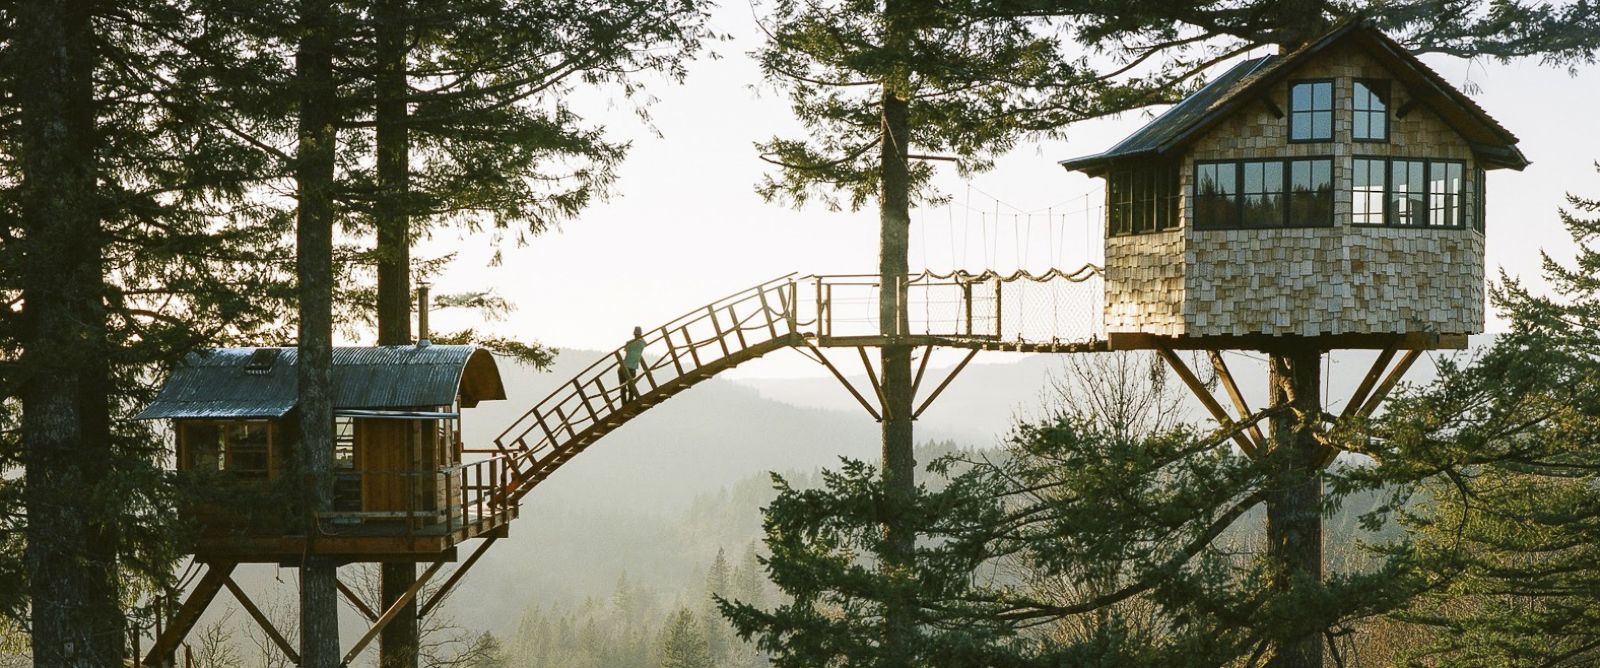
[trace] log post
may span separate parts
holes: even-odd
[[[1270,401],[1272,408],[1291,407],[1271,418],[1272,449],[1267,458],[1271,478],[1266,499],[1267,517],[1268,557],[1274,569],[1273,586],[1281,591],[1322,581],[1323,571],[1321,511],[1322,487],[1319,444],[1314,434],[1320,412],[1321,351],[1308,346],[1272,352],[1270,356]],[[1311,631],[1276,648],[1268,668],[1321,668],[1323,664],[1322,638],[1319,632]]]

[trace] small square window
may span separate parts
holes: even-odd
[[[1353,115],[1352,136],[1355,141],[1387,142],[1389,138],[1388,109],[1388,81],[1372,80],[1355,80],[1353,87]]]
[[[1291,141],[1330,141],[1333,137],[1333,81],[1304,81],[1290,84],[1290,110],[1289,117]]]

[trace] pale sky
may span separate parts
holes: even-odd
[[[652,87],[655,136],[625,108],[596,104],[580,108],[607,123],[612,136],[634,144],[619,172],[618,195],[521,248],[505,246],[502,266],[490,267],[488,239],[441,232],[419,249],[422,256],[459,252],[458,261],[435,283],[441,292],[494,288],[518,307],[505,322],[481,323],[445,312],[434,315],[436,330],[469,326],[565,348],[608,349],[623,343],[636,324],[649,328],[720,297],[787,273],[871,273],[877,271],[877,211],[831,212],[819,205],[801,211],[763,202],[753,190],[765,168],[752,144],[777,134],[799,136],[785,99],[757,86],[760,74],[748,52],[758,45],[759,33],[746,1],[732,0],[714,14],[713,27],[735,38],[713,47],[723,58],[691,62],[685,83],[661,82]],[[913,211],[912,269],[1071,269],[1101,257],[1097,219],[1103,182],[1064,172],[1055,161],[1105,149],[1144,123],[1159,108],[1068,128],[1068,141],[1026,142],[1000,160],[994,170],[964,182],[949,167],[941,182],[958,200],[953,207]],[[1566,191],[1600,197],[1600,176],[1592,166],[1600,157],[1600,67],[1583,68],[1575,76],[1530,61],[1499,65],[1429,55],[1423,59],[1457,87],[1469,82],[1479,87],[1474,99],[1521,139],[1521,148],[1533,164],[1523,172],[1491,171],[1488,189],[1488,265],[1537,281],[1540,248],[1568,259],[1572,247],[1555,214]],[[798,356],[780,354],[736,369],[735,376],[786,376],[824,373]],[[976,212],[992,212],[1000,200],[1000,225]],[[992,241],[982,242],[985,221]],[[1036,213],[1012,218],[1017,209]]]

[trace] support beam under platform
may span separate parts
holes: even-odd
[[[207,570],[183,602],[170,622],[155,638],[150,650],[143,659],[143,665],[152,668],[168,668],[174,664],[176,650],[212,601],[230,579],[230,575],[236,566],[233,562],[206,563]]]
[[[1164,336],[1142,333],[1109,333],[1108,338],[1110,350],[1138,350],[1166,348],[1176,350],[1254,350],[1266,352],[1290,352],[1311,349],[1323,352],[1344,349],[1387,349],[1412,350],[1465,349],[1468,345],[1468,336],[1463,334],[1412,333],[1402,334],[1369,334],[1363,333],[1311,336],[1277,336],[1254,334],[1226,336]]]
[[[356,643],[349,651],[343,659],[342,665],[348,665],[382,632],[384,628],[402,612],[446,562],[441,560],[435,562],[415,580],[407,590],[387,609],[383,613],[374,624]]]

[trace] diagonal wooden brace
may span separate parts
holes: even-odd
[[[349,665],[418,594],[444,564],[444,559],[435,562],[419,576],[403,594],[382,614],[365,635],[361,637],[344,658],[341,665]]]
[[[301,658],[293,647],[254,603],[231,578],[224,576],[224,585],[246,611],[267,634],[289,660],[296,665],[301,664]]]
[[[1208,350],[1208,354],[1213,367],[1236,409],[1241,420],[1248,419],[1252,414],[1244,397],[1220,352],[1216,350]],[[1254,443],[1259,448],[1266,440],[1259,426],[1259,422],[1255,421],[1248,424],[1248,429]]]
[[[456,584],[464,577],[467,572],[487,550],[492,545],[499,539],[500,535],[492,535],[482,542],[460,566],[455,569],[437,591],[419,608],[418,615],[419,619],[427,616],[429,612],[446,598]]]
[[[883,387],[873,366],[865,347],[858,347],[857,347],[866,375],[882,409],[885,419],[892,419],[888,404]]]
[[[1258,447],[1243,430],[1235,429],[1236,423],[1211,393],[1182,360],[1166,344],[1158,344],[1156,351],[1168,364],[1219,424],[1223,429],[1232,431],[1233,438],[1247,456],[1253,459],[1257,458]]]
[[[1364,419],[1371,416],[1398,384],[1401,379],[1425,351],[1418,349],[1408,350],[1386,375],[1382,375],[1396,353],[1392,347],[1381,353],[1341,414],[1341,419],[1352,417]],[[1319,456],[1318,465],[1324,468],[1332,464],[1341,450],[1330,444],[1325,444]],[[1381,375],[1383,379],[1374,390],[1373,385]]]
[[[979,351],[973,348],[962,360],[915,410],[912,416],[913,420],[918,418],[934,401],[976,355]]]
[[[819,348],[808,340],[804,344],[815,355],[815,359],[825,366],[875,420],[881,422],[883,418],[881,413],[869,403],[866,399],[854,386],[828,359]]]
[[[379,616],[365,603],[361,600],[359,596],[341,581],[336,579],[336,586],[339,593],[345,597],[346,601],[370,622],[375,622]]]
[[[207,571],[184,601],[169,625],[155,638],[150,650],[143,659],[143,665],[153,667],[169,665],[168,658],[172,656],[208,606],[224,586],[237,564],[230,562],[207,563]]]

